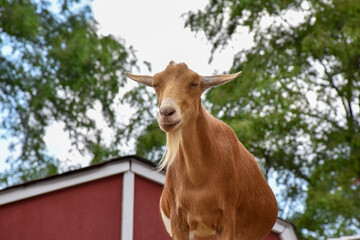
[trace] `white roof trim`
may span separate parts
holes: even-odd
[[[132,171],[136,174],[153,181],[158,183],[164,185],[165,181],[165,176],[163,173],[155,171],[157,170],[151,168],[147,165],[141,162],[136,160],[132,160],[131,163],[131,171]]]
[[[280,239],[283,240],[298,240],[298,239],[295,233],[293,226],[289,223],[279,219],[278,218],[275,224],[272,229],[272,232],[279,234]]]
[[[61,175],[55,178],[45,179],[45,180],[19,186],[0,192],[0,206],[6,204],[20,200],[32,197],[54,191],[77,185],[106,177],[126,172],[130,170],[134,173],[155,182],[163,185],[165,181],[165,176],[163,173],[157,172],[146,164],[139,161],[132,157],[107,164],[103,166],[93,168],[85,169],[79,172],[70,173],[70,174],[62,176]]]
[[[86,170],[78,172],[75,172],[71,174],[54,178],[51,178],[47,180],[32,183],[27,185],[23,185],[16,187],[0,192],[0,205],[6,204],[20,200],[32,197],[46,193],[62,189],[91,181],[114,175],[130,170],[130,161],[122,161],[120,162],[115,162],[107,164],[98,168],[90,168]]]

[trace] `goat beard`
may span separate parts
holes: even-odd
[[[166,134],[166,150],[160,162],[158,169],[160,171],[171,164],[175,158],[178,153],[180,146],[182,137],[182,133],[181,129],[178,130],[173,132],[167,133]]]

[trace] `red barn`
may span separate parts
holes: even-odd
[[[137,156],[126,156],[77,170],[4,189],[0,191],[0,240],[116,240],[171,239],[168,235],[162,224],[159,213],[159,200],[165,178],[164,174],[154,171],[155,166],[150,162]],[[297,240],[292,224],[278,219],[275,225],[266,240]]]

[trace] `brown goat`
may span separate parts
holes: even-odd
[[[239,141],[230,127],[207,112],[201,103],[201,95],[206,89],[226,83],[237,77],[240,73],[204,77],[199,75],[191,70],[183,63],[177,64],[171,61],[165,70],[152,76],[137,75],[126,73],[130,78],[155,89],[159,102],[159,110],[158,121],[161,129],[167,133],[167,151],[160,166],[162,168],[167,166],[165,183],[160,202],[160,211],[165,227],[173,239],[178,240],[212,239],[217,240],[260,240],[265,238],[271,230],[277,218],[277,204],[273,193],[261,172],[257,163],[253,157]]]

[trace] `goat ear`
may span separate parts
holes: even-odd
[[[202,76],[203,88],[205,90],[209,88],[221,85],[226,83],[234,79],[241,74],[241,70],[240,72],[232,74],[219,75],[209,76]]]
[[[126,75],[131,79],[135,81],[151,87],[154,85],[152,85],[153,79],[153,77],[152,76],[144,75],[138,75],[132,74],[128,72],[126,72]]]

